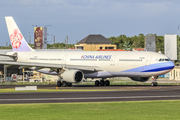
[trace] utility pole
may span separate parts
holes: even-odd
[[[55,34],[53,37],[53,46],[55,50]]]
[[[53,44],[55,44],[55,34],[53,37]]]
[[[68,48],[68,34],[67,36],[67,50]]]
[[[65,50],[66,48],[66,39],[64,40],[65,42]]]
[[[179,49],[180,50],[179,46],[180,48],[179,44],[180,46],[179,35],[179,25],[178,28],[178,43],[177,41],[178,45],[177,45]],[[179,53],[179,66],[180,64],[180,51],[178,51]],[[177,50],[178,50],[178,49],[177,48]]]
[[[31,36],[29,36],[29,44],[31,44]]]

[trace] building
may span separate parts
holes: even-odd
[[[126,51],[128,50],[120,49],[100,49],[97,51]]]
[[[145,47],[147,51],[157,52],[156,51],[156,40],[155,36],[146,36],[145,39]]]
[[[146,49],[144,48],[133,48],[132,51],[146,51]]]
[[[172,80],[180,80],[180,66],[175,66],[173,70],[170,71],[169,79]]]
[[[116,49],[116,45],[112,45],[112,42],[108,39],[101,35],[90,35],[86,37],[77,43],[80,45],[75,45],[76,50],[77,49],[81,49],[85,51],[96,51],[100,49]]]

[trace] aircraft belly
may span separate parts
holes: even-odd
[[[84,74],[84,78],[105,78],[114,77],[108,72],[94,72],[92,73],[86,73]]]
[[[171,71],[172,70],[163,70],[165,71],[153,72],[108,72],[114,76],[119,77],[144,77],[157,76],[165,74]]]

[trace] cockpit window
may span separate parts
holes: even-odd
[[[169,61],[173,61],[169,58],[168,56]]]
[[[163,61],[172,61],[170,59],[164,58],[160,58],[159,60],[160,62]]]
[[[169,61],[169,59],[165,59],[165,61]]]

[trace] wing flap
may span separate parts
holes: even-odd
[[[16,65],[23,66],[22,68],[26,66],[30,67],[45,68],[52,68],[56,69],[63,68],[72,69],[76,69],[86,71],[103,71],[103,69],[101,69],[101,68],[97,66],[93,66],[79,65],[71,65],[57,64],[41,63],[36,63],[24,62],[20,62],[4,61],[0,61],[0,64],[11,65]]]
[[[10,65],[14,65],[25,66],[34,67],[38,67],[51,68],[62,68],[63,66],[59,64],[54,64],[40,63],[35,63],[21,62],[9,62],[11,61],[8,62],[4,61],[0,61],[0,64]]]

